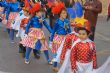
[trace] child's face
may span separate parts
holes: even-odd
[[[36,13],[38,17],[42,17],[43,16],[43,12],[38,12]]]
[[[82,40],[86,40],[88,37],[87,32],[84,30],[79,30],[78,34],[79,32],[79,38]]]
[[[24,15],[29,15],[29,13],[28,12],[24,10]]]
[[[67,16],[67,12],[63,10],[60,15],[64,20]]]

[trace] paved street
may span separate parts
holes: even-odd
[[[24,63],[24,59],[22,57],[18,52],[18,42],[19,40],[15,38],[15,43],[13,44],[10,43],[8,36],[4,27],[0,27],[0,71],[1,71],[0,73],[4,72],[17,73],[55,73],[52,70],[52,66],[48,65],[43,54],[42,55],[42,56],[40,60],[36,60],[33,56],[33,54],[31,54],[31,63],[29,65],[25,65]],[[110,54],[110,21],[108,22],[106,22],[106,18],[104,17],[99,17],[97,26],[96,35],[96,39],[95,41],[97,49],[98,67],[99,66],[101,66],[106,60],[108,56],[109,58]],[[46,29],[44,27],[44,30],[46,30],[45,34],[46,32],[46,34],[48,38],[49,34]]]

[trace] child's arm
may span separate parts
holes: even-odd
[[[52,29],[51,28],[48,24],[46,20],[43,21],[44,26],[48,29],[50,33],[52,33]]]
[[[29,30],[29,28],[30,28],[33,21],[33,17],[28,23],[26,27],[26,29],[25,33],[28,34]]]
[[[67,49],[71,49],[72,43],[72,35],[68,34],[69,35],[66,35],[65,41],[63,47],[60,58],[62,60],[64,60]]]
[[[56,31],[58,26],[56,21],[54,24],[53,30],[51,35],[50,40],[52,42]]]
[[[76,69],[76,60],[77,54],[76,56],[77,50],[77,44],[73,47],[75,48],[72,48],[70,56],[71,67],[74,72]]]
[[[92,58],[93,62],[93,68],[96,69],[97,67],[97,62],[96,51],[95,47],[94,45],[93,52]]]

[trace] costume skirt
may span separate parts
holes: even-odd
[[[56,53],[61,44],[64,39],[65,35],[59,35],[55,34],[55,36],[53,40],[52,47],[52,53]]]
[[[18,14],[18,12],[10,12],[8,20],[6,26],[6,28],[10,28],[8,29],[12,28],[12,24],[14,20]]]
[[[25,47],[29,47],[33,49],[36,49],[35,47],[36,45],[36,43],[39,39],[42,45],[41,50],[47,50],[48,46],[46,39],[46,38],[42,29],[38,28],[30,28],[28,35],[24,38],[22,40],[20,43],[24,45]]]

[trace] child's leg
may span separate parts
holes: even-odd
[[[10,29],[10,38],[13,43],[14,40],[14,29]]]
[[[32,48],[26,48],[25,59],[25,63],[28,64],[29,64],[29,58]]]
[[[19,53],[23,53],[23,49],[22,51],[23,48],[23,45],[21,44],[19,44]]]
[[[8,34],[10,34],[10,29],[9,28],[5,29],[7,30]]]
[[[35,49],[33,49],[34,56],[36,59],[40,59],[40,51]]]
[[[54,59],[53,59],[54,63],[53,61],[53,70],[56,72],[58,72],[58,67],[57,66],[58,64],[56,60]],[[57,54],[55,53],[54,52],[53,58],[55,58],[56,58]]]
[[[49,65],[52,65],[52,63],[50,59],[48,50],[44,50],[44,54],[47,60]]]

